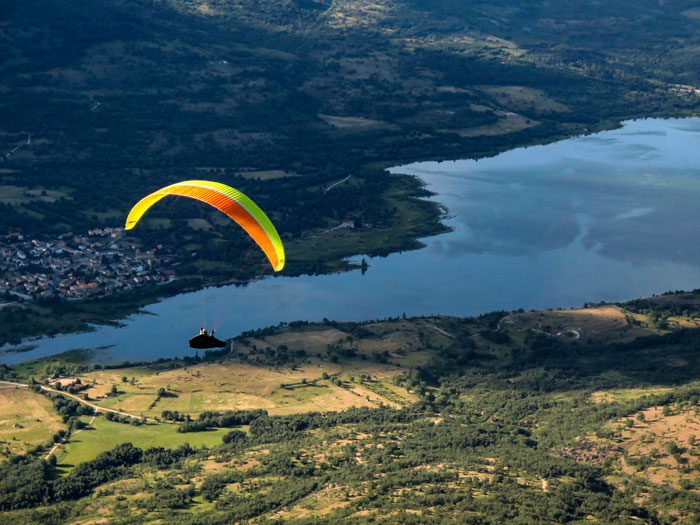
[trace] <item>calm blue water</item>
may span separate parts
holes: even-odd
[[[393,168],[391,172],[413,174],[423,179],[452,217],[445,221],[454,231],[425,240],[425,249],[372,259],[366,275],[358,271],[335,275],[268,278],[245,287],[206,289],[173,297],[148,307],[148,313],[127,317],[124,327],[97,327],[95,332],[32,341],[38,346],[30,352],[0,354],[0,362],[11,363],[72,349],[110,346],[99,354],[98,361],[146,360],[192,354],[186,342],[199,328],[203,303],[208,305],[210,319],[219,318],[218,336],[231,338],[242,331],[295,320],[363,320],[391,316],[433,314],[470,315],[498,309],[569,307],[589,302],[626,300],[669,290],[700,288],[700,119],[672,120],[651,119],[628,122],[621,129],[542,146],[516,149],[488,159],[419,163]]]

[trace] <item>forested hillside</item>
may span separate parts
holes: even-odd
[[[593,129],[620,118],[689,112],[698,104],[695,96],[668,91],[672,85],[695,82],[697,22],[690,4],[612,2],[570,8],[545,2],[482,4],[467,2],[189,2],[100,0],[96,2],[24,2],[2,6],[2,121],[0,135],[4,187],[24,188],[26,193],[3,198],[3,230],[62,231],[79,226],[119,225],[130,204],[150,189],[184,178],[204,175],[234,184],[256,195],[264,208],[270,209],[286,239],[301,239],[305,233],[322,230],[341,218],[358,218],[378,229],[390,226],[392,213],[379,197],[391,183],[376,163],[491,154],[506,148]],[[319,190],[351,173],[355,181],[322,198]],[[61,192],[48,198],[26,192],[38,188]],[[192,214],[190,209],[164,212],[165,217]]]
[[[0,467],[0,522],[89,523],[98,518],[115,523],[233,523],[338,523],[518,523],[696,523],[700,506],[698,487],[700,420],[698,292],[666,295],[619,305],[598,305],[579,310],[496,312],[474,318],[396,318],[364,323],[299,323],[248,332],[235,339],[231,349],[180,360],[112,367],[90,365],[81,354],[58,356],[1,370],[4,381],[36,381],[30,388],[2,389],[2,453],[7,458]],[[45,440],[18,455],[22,440],[41,439],[28,403],[48,399],[64,422],[62,431],[44,429]],[[82,400],[122,413],[93,413]]]

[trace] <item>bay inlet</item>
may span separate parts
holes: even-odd
[[[448,211],[446,223],[453,231],[423,240],[424,249],[369,259],[367,272],[353,271],[334,275],[268,278],[243,286],[203,289],[162,300],[123,320],[123,327],[96,326],[94,331],[26,341],[19,347],[34,347],[18,353],[14,347],[0,347],[0,361],[9,364],[74,349],[97,349],[96,362],[145,361],[193,354],[186,341],[198,331],[203,319],[218,319],[217,337],[232,337],[246,330],[298,320],[365,320],[389,317],[439,314],[464,316],[499,310],[581,307],[585,302],[620,301],[674,290],[700,288],[700,119],[649,119],[627,122],[619,129],[528,148],[518,148],[488,159],[417,163],[393,168],[389,171],[418,176],[436,196],[430,197]]]

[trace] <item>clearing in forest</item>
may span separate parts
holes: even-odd
[[[46,443],[54,433],[64,427],[61,419],[53,408],[51,401],[44,396],[27,388],[6,386],[1,386],[0,391],[0,457],[23,453],[32,446]]]

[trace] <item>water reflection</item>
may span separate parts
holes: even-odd
[[[420,176],[434,184],[436,192],[452,201],[448,206],[455,219],[456,230],[462,234],[446,241],[441,248],[447,257],[458,257],[468,253],[509,256],[520,255],[528,256],[569,246],[582,234],[582,247],[606,257],[638,266],[659,262],[694,265],[700,263],[700,248],[687,238],[700,217],[696,203],[700,193],[700,172],[697,167],[699,141],[697,136],[687,134],[688,129],[700,129],[700,125],[684,122],[679,126],[657,121],[630,122],[623,130],[565,141],[552,145],[511,151],[492,159],[435,163],[422,163],[396,169]],[[581,230],[580,216],[586,216],[589,224],[585,232]],[[666,126],[664,130],[644,130],[648,126]]]

